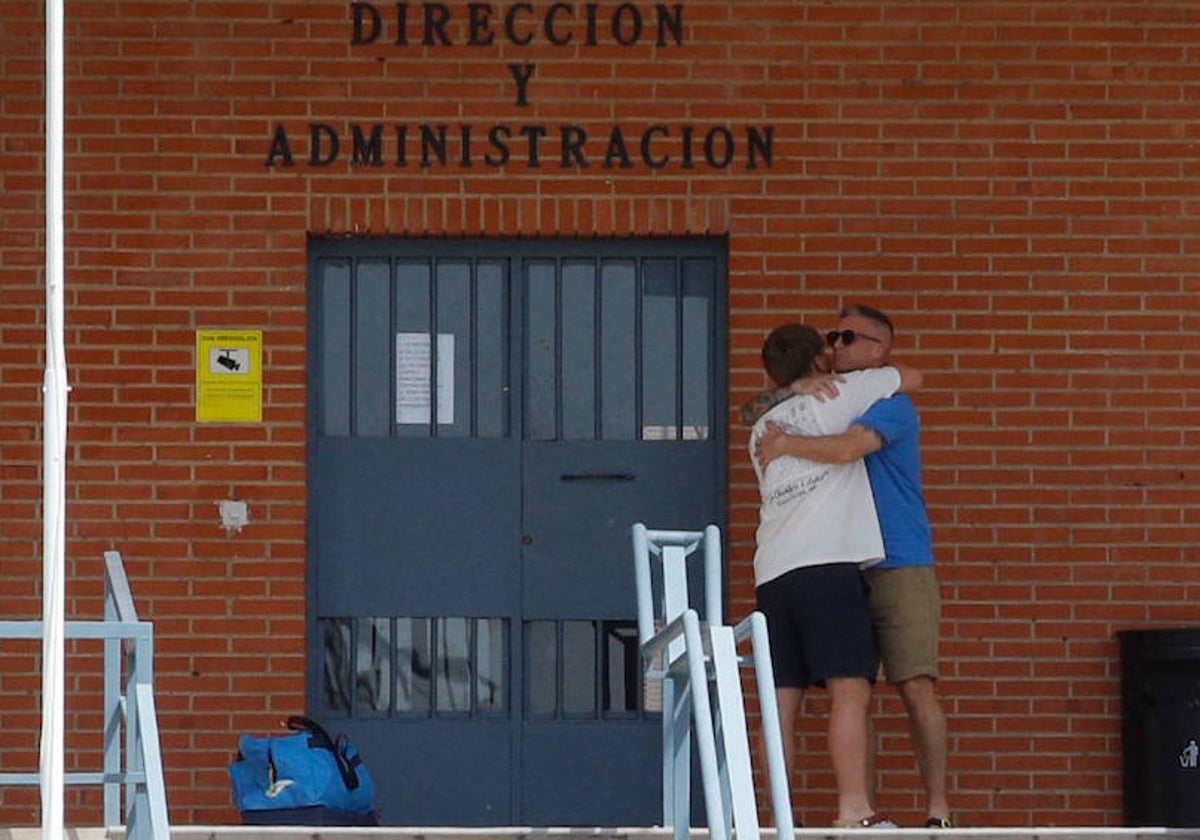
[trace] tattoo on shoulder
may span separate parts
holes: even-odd
[[[792,395],[790,388],[785,387],[761,392],[742,405],[739,412],[739,419],[744,426],[751,426],[764,414],[769,410]]]

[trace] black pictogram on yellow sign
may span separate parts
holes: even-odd
[[[197,330],[196,382],[197,386],[196,422],[261,422],[262,418],[262,331]]]

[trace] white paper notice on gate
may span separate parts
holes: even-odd
[[[431,419],[431,374],[432,370],[431,335],[425,332],[415,333],[404,332],[396,334],[396,424],[428,424]],[[437,334],[437,417],[439,425],[449,425],[454,423],[454,360],[455,338],[453,334]]]

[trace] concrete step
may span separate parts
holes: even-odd
[[[493,828],[403,827],[336,828],[324,827],[177,826],[172,828],[172,840],[672,840],[674,831],[661,828],[544,828],[510,827]],[[951,840],[958,838],[976,840],[1168,840],[1200,840],[1200,828],[1153,828],[1054,827],[1050,828],[963,828],[935,831],[922,828],[887,830],[804,828],[795,830],[795,840],[823,840],[837,838],[869,838],[876,840]],[[79,837],[66,840],[124,840],[123,832],[109,832],[105,838]],[[707,829],[693,829],[691,840],[708,840]],[[762,840],[776,840],[773,830],[763,829]],[[11,838],[11,840],[41,840],[38,838]]]
[[[672,840],[673,830],[659,828],[539,828],[517,827],[483,828],[425,827],[354,827],[236,826],[172,826],[172,840]],[[805,828],[795,830],[795,840],[833,840],[837,838],[870,838],[874,840],[1030,840],[1200,840],[1200,828],[1153,828],[1054,827],[1050,828],[961,828],[939,831],[916,828],[884,830]],[[64,840],[125,840],[124,828],[83,827],[66,829]],[[42,840],[40,829],[35,827],[0,828],[0,840]],[[708,830],[694,829],[691,833],[692,840],[707,840]],[[770,829],[762,832],[763,840],[777,840]]]

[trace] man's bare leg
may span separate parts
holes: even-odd
[[[776,698],[780,719],[780,733],[783,747],[785,762],[786,784],[789,791],[791,790],[796,747],[795,741],[796,724],[805,690],[797,688],[776,688]],[[762,754],[762,768],[768,768],[766,739],[764,726],[764,737],[760,738]],[[795,813],[792,820],[795,821]]]
[[[856,822],[872,815],[870,790],[868,781],[869,747],[868,739],[871,686],[866,678],[850,677],[826,679],[831,702],[828,735],[828,743],[838,790],[838,822]]]
[[[780,732],[782,741],[789,789],[795,762],[795,740],[796,724],[804,694],[804,690],[799,688],[776,688],[776,696],[780,719]],[[766,756],[765,741],[763,747],[763,755]]]
[[[934,680],[927,676],[918,676],[900,683],[898,688],[908,714],[914,751],[926,795],[927,817],[950,818],[950,813],[947,798],[947,729],[946,720],[936,693]]]

